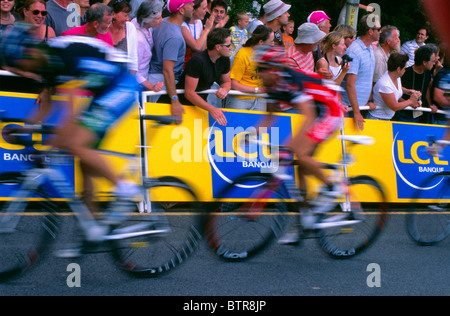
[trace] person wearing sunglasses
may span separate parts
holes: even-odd
[[[46,10],[46,2],[43,0],[26,0],[24,3],[22,12],[21,13],[23,16],[24,22],[29,24],[34,25],[33,32],[36,38],[44,42],[48,41],[50,39],[56,37],[55,32],[52,27],[44,24],[44,20],[48,13]]]
[[[207,35],[207,50],[196,52],[186,64],[185,70],[178,86],[180,88],[184,87],[185,92],[181,99],[182,104],[189,105],[194,105],[208,111],[218,124],[225,126],[227,122],[223,109],[217,107],[209,102],[207,94],[198,93],[201,91],[210,89],[215,81],[220,85],[214,95],[220,100],[224,100],[231,88],[230,70],[231,66],[230,60],[231,38],[229,29],[221,28],[215,28]]]

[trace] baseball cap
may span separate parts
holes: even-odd
[[[326,19],[331,20],[324,11],[314,11],[308,16],[307,21],[308,22],[316,24],[319,24]]]
[[[195,1],[193,0],[169,0],[167,3],[166,7],[170,13],[174,13],[177,12],[187,4],[187,3]]]

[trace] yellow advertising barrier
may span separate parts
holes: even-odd
[[[244,133],[258,124],[263,117],[264,113],[226,109],[225,115],[228,121],[225,127],[218,126],[214,119],[206,112],[196,107],[187,106],[182,125],[155,128],[150,122],[146,124],[147,137],[145,142],[153,148],[146,162],[151,176],[173,175],[181,178],[191,185],[203,201],[212,201],[221,189],[238,176],[253,171],[257,171],[271,162],[263,162],[264,148],[249,153],[241,153],[235,141]],[[369,146],[357,145],[351,150],[356,162],[348,167],[348,176],[367,175],[374,177],[382,184],[389,202],[408,202],[413,191],[420,188],[420,183],[432,173],[448,169],[448,159],[429,158],[425,150],[428,145],[426,135],[435,135],[440,138],[446,127],[381,121],[367,120],[363,133],[355,130],[352,119],[344,118],[344,134],[350,135],[363,134],[375,138],[375,144]],[[270,141],[282,143],[289,139],[301,125],[302,116],[295,114],[276,114],[277,122],[271,130],[266,131]],[[342,155],[342,142],[334,137],[321,145],[315,156],[319,161],[333,163],[338,161]],[[145,103],[145,114],[165,115],[170,114],[168,105]],[[368,192],[359,192],[362,201],[370,202],[375,201]],[[252,156],[254,161],[245,160],[244,154]],[[312,181],[310,186],[315,186],[317,182]],[[449,157],[447,150],[443,157]]]
[[[219,126],[208,112],[192,106],[186,106],[182,124],[156,127],[152,121],[142,121],[143,129],[141,129],[137,104],[110,129],[102,144],[102,149],[128,153],[140,153],[140,146],[152,146],[145,149],[144,166],[145,176],[176,176],[184,180],[194,188],[201,201],[213,200],[221,190],[240,175],[263,168],[271,167],[270,148],[263,146],[253,149],[243,149],[236,145],[242,136],[254,129],[266,113],[226,109],[227,126]],[[439,189],[439,183],[429,188],[420,187],[423,180],[432,174],[449,169],[450,147],[447,147],[440,158],[427,156],[428,135],[434,135],[438,140],[445,132],[445,126],[366,120],[364,134],[374,138],[376,143],[370,146],[357,145],[352,150],[356,162],[347,168],[349,176],[365,174],[376,178],[382,185],[386,193],[388,202],[409,202],[412,193],[416,190],[430,191],[430,199],[434,190]],[[281,144],[287,141],[300,127],[303,117],[295,114],[276,114],[277,121],[272,128],[258,131],[264,141]],[[36,107],[35,102],[37,95],[32,94],[0,92],[0,100],[1,110],[6,110],[11,117],[26,117]],[[25,148],[17,148],[0,139],[0,172],[23,169],[28,157]],[[320,146],[316,154],[317,160],[325,162],[337,162],[342,154],[342,142],[333,137]],[[145,114],[165,115],[170,114],[169,105],[145,103],[141,112]],[[76,161],[67,171],[67,178],[72,182],[77,193],[81,192],[82,181]],[[127,162],[124,158],[105,157],[105,161],[110,164],[115,171],[120,172]],[[354,129],[352,119],[344,118],[344,134],[352,135],[361,133]],[[101,181],[96,183],[98,192],[107,191],[111,189],[108,183]],[[178,201],[180,197],[164,194],[155,199],[167,201]],[[362,201],[372,202],[371,197],[362,191]],[[4,193],[0,191],[0,199],[6,199]],[[311,180],[311,188],[318,183]],[[141,179],[137,176],[132,179],[138,182]],[[64,116],[59,112],[55,112],[55,116]],[[62,99],[55,102],[65,102]]]

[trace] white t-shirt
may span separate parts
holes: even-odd
[[[397,88],[389,76],[388,72],[385,72],[380,78],[375,85],[373,91],[373,98],[374,102],[377,106],[377,109],[370,111],[370,114],[375,117],[382,119],[390,120],[394,116],[395,112],[390,109],[384,102],[380,94],[381,93],[389,94],[394,93],[395,97],[397,101],[402,97],[403,93],[402,91],[401,80],[399,77],[397,80]]]

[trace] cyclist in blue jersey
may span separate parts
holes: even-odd
[[[114,185],[118,194],[124,197],[129,196],[133,193],[134,185],[120,180],[116,174],[104,161],[100,154],[94,150],[99,145],[110,126],[129,109],[136,101],[137,82],[127,69],[126,64],[126,56],[94,38],[79,36],[58,37],[47,43],[37,43],[29,32],[30,26],[26,24],[17,24],[5,37],[0,49],[0,55],[7,69],[21,75],[39,79],[43,86],[43,90],[39,98],[40,104],[38,112],[29,119],[29,123],[37,123],[47,116],[54,105],[50,98],[56,87],[63,84],[67,92],[69,101],[66,105],[72,114],[73,98],[81,88],[94,95],[88,107],[80,113],[67,118],[63,124],[59,127],[51,144],[55,147],[67,151],[79,158],[84,183],[85,199],[88,206],[91,201],[93,189],[92,177],[104,177]],[[106,232],[97,232],[99,239]]]

